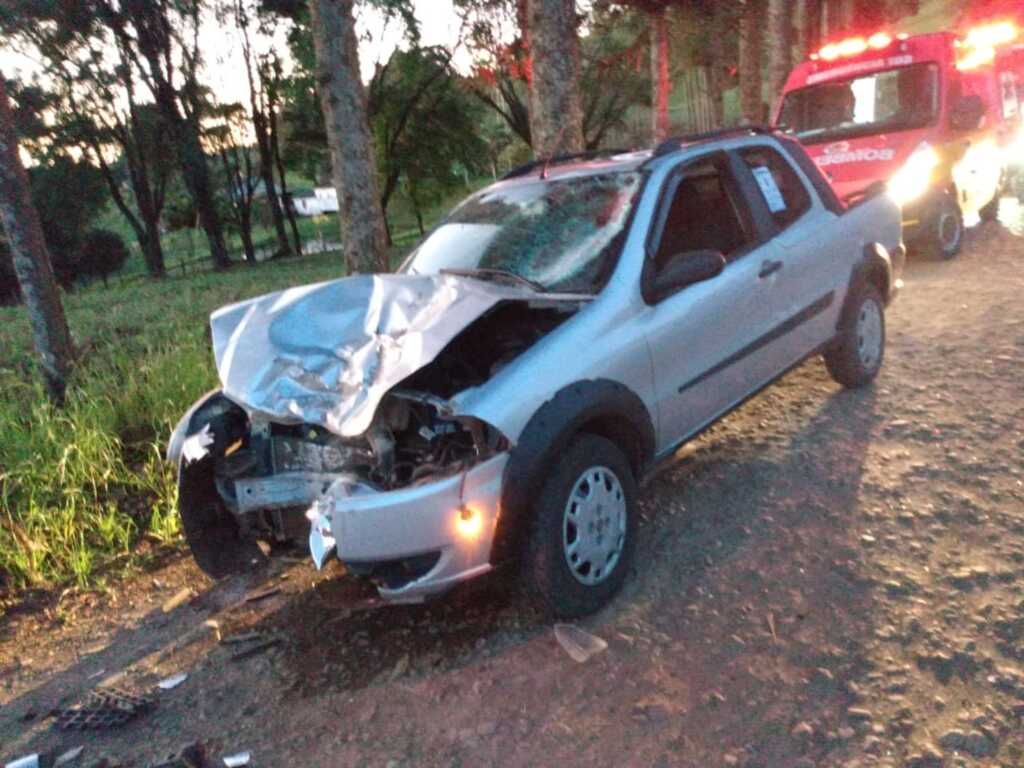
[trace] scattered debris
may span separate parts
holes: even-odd
[[[162,608],[163,613],[169,613],[187,601],[192,595],[191,589],[186,587],[183,588],[173,596],[163,603]]]
[[[220,643],[226,645],[247,643],[265,637],[262,633],[254,631],[229,636],[225,637],[220,640]]]
[[[101,668],[88,676],[86,679],[91,680],[102,676],[106,671],[105,669]]]
[[[208,619],[202,623],[202,627],[211,630],[214,637],[215,642],[220,642],[221,640],[220,627],[219,622],[213,619]]]
[[[256,602],[279,593],[281,591],[281,587],[276,586],[249,593],[245,597],[243,602],[248,603]]]
[[[248,765],[251,758],[249,751],[242,752],[223,757],[223,762],[226,768],[237,768]]]
[[[573,625],[565,624],[556,624],[553,629],[557,641],[570,657],[578,663],[583,663],[593,656],[607,649],[607,642]]]
[[[84,752],[84,745],[80,745],[64,752],[58,756],[53,764],[53,768],[58,768],[61,766],[67,765],[73,762]]]
[[[281,639],[278,637],[272,637],[263,641],[242,649],[234,653],[231,657],[231,661],[238,661],[260,653],[280,643]]]
[[[775,626],[774,617],[773,613],[767,613],[767,624],[774,642],[778,644],[778,638]]]
[[[399,658],[390,675],[390,680],[396,680],[402,676],[409,670],[410,660],[409,654],[405,654]]]
[[[214,444],[215,440],[214,436],[211,430],[210,424],[206,424],[201,431],[186,438],[182,446],[182,453],[185,459],[186,463],[190,464],[203,458],[209,453],[210,447]]]
[[[175,754],[163,761],[157,764],[151,764],[149,768],[209,768],[205,746],[200,742],[197,741],[184,747]]]
[[[84,702],[68,708],[57,708],[51,713],[56,719],[56,726],[63,730],[85,730],[104,729],[122,725],[137,716],[151,710],[156,704],[151,698],[134,695],[118,689],[109,688],[90,691]]]
[[[16,759],[6,764],[5,768],[39,768],[40,763],[38,754],[33,754]]]
[[[187,673],[177,673],[160,681],[157,686],[163,690],[170,690],[176,687],[186,680],[188,676]]]

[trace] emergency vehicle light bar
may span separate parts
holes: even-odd
[[[858,55],[870,49],[883,49],[892,44],[895,38],[887,32],[878,32],[868,37],[853,37],[825,45],[816,53],[810,55],[812,60],[821,59],[825,61],[832,61],[838,58]]]
[[[956,41],[956,46],[961,52],[957,59],[957,70],[968,70],[983,66],[993,61],[998,47],[1012,43],[1017,37],[1019,31],[1015,24],[1009,21],[1004,21],[987,25],[975,27],[968,31],[962,40]]]

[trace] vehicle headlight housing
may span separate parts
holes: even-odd
[[[913,152],[902,167],[891,178],[888,183],[888,191],[893,200],[902,206],[920,198],[927,190],[931,184],[933,171],[940,164],[940,157],[934,148],[926,142],[922,142]]]

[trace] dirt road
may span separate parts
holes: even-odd
[[[962,258],[950,263],[911,263],[905,291],[889,312],[889,356],[876,386],[856,393],[839,390],[817,359],[803,366],[682,451],[681,459],[646,485],[636,571],[615,604],[582,625],[608,642],[608,649],[581,665],[569,659],[546,626],[498,582],[427,607],[375,607],[367,590],[335,570],[316,575],[306,564],[286,564],[255,579],[209,585],[184,557],[105,594],[71,595],[43,610],[13,614],[0,627],[0,759],[87,744],[79,762],[144,766],[198,739],[213,758],[248,749],[256,766],[878,766],[1024,766],[1024,240],[993,224],[971,232]],[[84,736],[55,730],[45,713],[115,675],[121,688],[154,694],[159,707],[120,729]],[[276,643],[237,660],[232,656],[248,646],[217,643],[222,638],[253,631]],[[192,600],[164,614],[160,606],[184,586],[194,589]],[[172,691],[155,690],[155,681],[180,670],[190,677]],[[246,604],[244,595],[270,588],[281,590]]]

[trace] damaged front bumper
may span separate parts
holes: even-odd
[[[491,546],[500,513],[501,485],[508,454],[502,452],[463,472],[435,481],[391,491],[377,492],[357,483],[339,480],[310,508],[310,551],[319,569],[333,552],[352,571],[373,576],[377,580],[381,596],[391,601],[418,602],[442,592],[458,582],[484,574],[492,568],[490,561]]]

